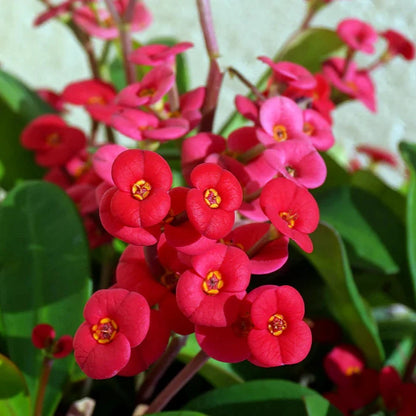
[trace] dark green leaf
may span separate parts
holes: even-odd
[[[401,264],[405,263],[404,228],[400,220],[376,197],[361,189],[344,186],[333,189],[323,194],[319,194],[317,199],[320,209],[321,219],[336,228],[356,258],[360,260],[362,266],[375,267],[387,274],[398,273]]]
[[[328,294],[328,306],[340,324],[345,329],[357,346],[362,350],[366,357],[368,365],[375,368],[380,368],[384,360],[384,353],[376,324],[371,314],[359,293],[353,278],[344,245],[338,233],[331,226],[321,223],[318,228],[312,235],[314,249],[312,253],[305,256],[310,260],[326,283]]]
[[[400,145],[400,150],[406,162],[410,172],[410,178],[407,195],[406,216],[406,226],[407,253],[409,265],[411,293],[413,297],[413,307],[416,303],[416,145],[403,142]]]
[[[204,394],[190,401],[184,408],[204,412],[212,416],[227,416],[231,415],[248,416],[255,414],[265,416],[274,416],[278,414],[284,415],[309,416],[341,416],[340,412],[332,406],[329,402],[314,391],[295,383],[283,380],[261,380],[247,382],[243,384],[226,387],[217,389]]]
[[[31,414],[31,406],[28,389],[24,378],[22,374],[15,364],[6,357],[0,354],[0,414],[3,416],[12,416],[27,415]]]
[[[311,28],[302,33],[299,37],[295,38],[281,55],[279,60],[293,62],[303,66],[313,73],[320,71],[322,62],[339,49],[344,46],[344,42],[340,39],[335,31],[323,28]]]
[[[234,372],[230,364],[218,361],[210,358],[199,372],[199,374],[203,377],[215,387],[221,387],[241,383],[244,381],[239,375]],[[181,362],[187,363],[201,350],[193,334],[188,337],[186,345],[182,348],[178,358]]]
[[[0,69],[0,162],[3,172],[0,176],[0,185],[6,189],[11,189],[19,179],[31,179],[43,177],[44,169],[36,165],[34,161],[33,154],[22,147],[20,143],[20,135],[24,127],[33,119],[45,113],[52,113],[53,111],[40,97],[15,78]]]
[[[34,348],[31,342],[31,331],[37,323],[50,323],[55,329],[58,337],[65,334],[73,335],[82,320],[82,311],[90,293],[88,251],[84,230],[74,205],[67,195],[58,187],[50,183],[33,181],[20,184],[10,192],[0,208],[0,288],[0,306],[3,334],[10,357],[19,367],[25,376],[32,399],[36,393],[42,358],[42,352]],[[44,405],[44,415],[50,415],[56,406],[74,363],[73,356],[54,361]]]
[[[379,178],[370,171],[366,170],[358,170],[351,176],[351,184],[355,187],[362,189],[377,197],[387,207],[404,223],[406,216],[406,200],[404,195],[388,186]]]
[[[205,416],[205,414],[204,413],[189,411],[166,411],[168,412],[163,412],[153,413],[150,415],[159,416]]]

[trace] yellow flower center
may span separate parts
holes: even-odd
[[[218,294],[220,290],[224,285],[224,281],[222,280],[222,276],[220,272],[218,271],[210,271],[206,276],[202,283],[202,288],[205,293],[209,295],[214,295]]]
[[[287,222],[289,228],[293,228],[298,217],[299,216],[295,213],[291,213],[290,211],[288,212],[280,212],[279,214],[281,218]]]
[[[131,189],[132,196],[136,199],[141,200],[143,200],[148,197],[152,188],[150,184],[146,181],[142,179],[134,183]]]
[[[208,188],[204,193],[204,200],[209,207],[212,208],[218,208],[221,202],[221,198],[218,193],[218,191],[213,188]]]
[[[276,141],[280,142],[284,141],[288,139],[288,135],[287,130],[284,125],[275,125],[273,128],[273,136]]]
[[[287,323],[284,318],[283,315],[279,314],[273,314],[268,320],[268,329],[270,333],[274,336],[278,336],[282,334],[285,329],[287,329]]]
[[[110,343],[116,335],[118,331],[118,327],[115,321],[107,317],[100,320],[98,324],[93,325],[91,329],[93,338],[99,343],[102,344]]]

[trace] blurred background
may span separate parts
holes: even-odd
[[[50,21],[36,29],[33,25],[33,19],[45,8],[39,0],[0,0],[0,14],[2,21],[0,40],[0,64],[2,69],[10,72],[33,88],[50,88],[60,92],[68,83],[89,77],[87,62],[83,52],[69,31],[56,21]],[[337,155],[346,161],[353,156],[355,145],[365,143],[380,146],[397,154],[397,145],[402,140],[416,142],[416,61],[406,61],[397,57],[386,66],[378,69],[373,74],[376,91],[378,110],[376,114],[369,112],[360,102],[349,102],[340,106],[334,113],[334,132],[337,142]],[[233,66],[254,83],[267,67],[255,58],[261,55],[273,56],[290,34],[297,28],[305,13],[306,0],[258,0],[212,0],[213,15],[221,55],[220,62],[222,68]],[[174,37],[179,41],[191,41],[196,46],[185,53],[190,67],[191,87],[197,87],[205,82],[208,64],[194,0],[149,0],[144,2],[153,15],[154,21],[149,30],[135,34],[135,38],[141,42],[160,37]],[[317,14],[310,26],[335,28],[339,21],[349,16],[370,22],[379,32],[391,28],[401,32],[416,44],[416,2],[412,0],[335,0]],[[246,88],[237,80],[226,76],[215,125],[218,129],[233,109],[233,101],[236,93],[247,93]],[[379,173],[392,185],[400,184],[403,168],[397,170],[380,166]],[[364,66],[373,61],[372,57],[359,54],[359,64]],[[85,122],[79,114],[74,121],[79,125]],[[383,50],[383,43],[378,41],[379,50]]]

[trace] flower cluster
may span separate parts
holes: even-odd
[[[172,333],[186,335],[194,332],[201,349],[215,359],[232,363],[246,360],[263,368],[298,363],[307,356],[312,344],[311,329],[304,320],[305,308],[301,294],[293,286],[265,284],[261,276],[278,271],[288,259],[288,245],[291,240],[306,253],[314,251],[311,236],[319,224],[319,207],[310,190],[321,187],[328,173],[321,153],[334,145],[331,113],[335,106],[331,86],[375,111],[376,105],[370,71],[397,55],[413,59],[413,45],[392,29],[379,34],[369,25],[356,19],[340,22],[336,32],[346,45],[346,57],[333,57],[323,63],[321,71],[313,74],[301,65],[286,61],[275,62],[267,56],[259,57],[270,73],[266,86],[261,92],[248,82],[255,98],[236,96],[235,107],[245,121],[245,125],[234,129],[226,137],[213,133],[207,121],[213,115],[209,106],[216,88],[199,87],[180,94],[178,89],[176,58],[194,45],[186,41],[169,46],[161,44],[143,45],[132,51],[124,50],[127,85],[119,90],[111,82],[96,77],[71,83],[59,95],[41,93],[61,115],[47,115],[37,118],[24,129],[21,140],[23,146],[34,151],[37,163],[49,169],[46,178],[62,187],[74,201],[84,221],[91,247],[95,248],[116,238],[128,245],[120,257],[112,286],[95,292],[84,307],[84,321],[76,332],[74,340],[75,358],[82,370],[91,378],[102,379],[117,375],[130,376],[145,370],[163,354]],[[150,25],[151,16],[142,2],[115,0],[113,13],[96,0],[68,0],[48,10],[36,19],[36,24],[66,13],[84,35],[110,40],[118,36],[119,28],[126,24],[135,32]],[[347,411],[361,407],[373,399],[378,392],[366,389],[376,375],[359,360],[337,359],[337,351],[325,361],[328,374],[339,389],[330,397],[344,405],[344,397],[354,395],[355,400],[347,403]],[[68,104],[82,107],[92,119],[90,137],[63,120]],[[353,59],[357,52],[372,54],[379,35],[387,41],[386,50],[371,68],[359,69]],[[160,149],[174,152],[180,164],[167,160],[154,150]],[[113,133],[132,139],[130,148],[117,144]],[[96,139],[101,123],[107,131],[107,142]],[[180,186],[174,186],[174,173],[183,179]],[[310,7],[320,7],[329,1],[318,0]]]

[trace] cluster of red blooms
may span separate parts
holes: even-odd
[[[209,356],[225,362],[249,361],[256,365],[266,367],[297,363],[307,357],[312,341],[310,328],[304,321],[304,302],[298,291],[289,286],[264,285],[248,292],[251,275],[264,275],[278,270],[287,260],[289,239],[309,254],[314,249],[309,234],[316,229],[319,219],[318,205],[308,189],[322,186],[326,176],[325,164],[318,151],[327,151],[332,145],[330,83],[374,109],[368,77],[349,59],[334,58],[325,63],[321,74],[312,75],[305,68],[290,62],[274,62],[266,57],[259,58],[273,70],[267,88],[253,101],[240,95],[236,99],[236,108],[252,125],[234,130],[227,138],[207,132],[192,133],[199,125],[206,91],[201,87],[178,96],[175,80],[175,56],[193,46],[187,42],[172,46],[154,45],[140,47],[129,55],[130,62],[152,67],[142,79],[117,92],[111,84],[95,79],[76,82],[67,86],[59,97],[43,94],[60,112],[64,103],[83,106],[96,123],[102,123],[134,140],[158,143],[185,137],[181,151],[182,171],[188,187],[172,187],[172,173],[169,164],[158,154],[149,150],[131,149],[115,144],[98,145],[93,138],[89,139],[78,129],[71,127],[58,115],[47,115],[34,120],[23,132],[22,144],[35,152],[37,163],[50,169],[47,178],[63,187],[74,200],[85,221],[91,245],[95,247],[115,237],[129,244],[119,260],[114,286],[93,293],[84,310],[84,320],[74,337],[75,359],[89,377],[100,379],[120,375],[134,375],[148,368],[165,350],[172,332],[184,335],[195,332],[198,343]],[[37,24],[61,13],[72,13],[74,22],[89,34],[107,39],[115,36],[115,25],[103,9],[90,9],[92,1],[68,0],[37,18]],[[371,49],[373,39],[357,21],[340,24],[339,33],[352,51]],[[138,2],[132,21],[132,30],[144,28],[151,20],[142,2]],[[388,56],[403,52],[396,37],[384,35],[389,43]],[[118,0],[117,5],[122,11],[128,1]],[[95,152],[87,151],[87,143]]]
[[[365,361],[360,351],[353,346],[349,345],[339,345],[332,350],[326,357],[324,361],[324,367],[328,376],[336,386],[336,390],[325,394],[326,398],[347,416],[352,414],[353,411],[360,409],[371,404],[381,395],[384,408],[389,411],[395,411],[397,416],[413,416],[416,408],[416,384],[409,382],[403,382],[399,374],[395,368],[391,366],[386,366],[379,372],[373,369],[366,367]]]

